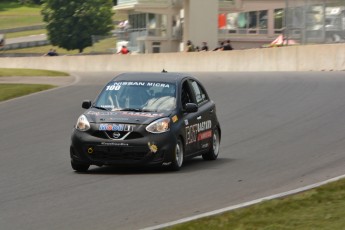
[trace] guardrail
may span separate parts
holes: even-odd
[[[47,40],[41,40],[39,41],[22,42],[18,43],[6,44],[2,47],[0,47],[0,50],[9,50],[16,49],[27,48],[31,47],[42,46],[48,45],[51,43]]]
[[[0,29],[0,34],[12,33],[17,32],[26,31],[35,30],[44,29],[45,27],[45,25],[43,24],[39,25],[37,25],[24,27],[20,27],[5,29]]]

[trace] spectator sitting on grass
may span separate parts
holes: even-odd
[[[58,56],[58,54],[55,49],[50,49],[48,53],[43,56]]]

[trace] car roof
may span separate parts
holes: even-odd
[[[174,83],[182,81],[185,78],[191,76],[182,73],[178,73],[162,72],[159,73],[155,72],[127,72],[129,73],[124,73],[120,74],[114,78],[113,79],[112,81],[150,81],[159,82]]]

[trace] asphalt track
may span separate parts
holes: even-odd
[[[180,172],[167,172],[163,170],[148,168],[121,169],[112,167],[92,168],[88,174],[78,174],[73,172],[69,163],[69,145],[72,128],[82,110],[80,102],[84,99],[93,99],[106,81],[112,78],[115,73],[75,73],[78,78],[77,82],[72,85],[0,103],[0,229],[51,229],[139,229],[164,223],[257,199],[312,184],[345,174],[345,72],[252,73],[194,73],[204,83],[211,97],[217,104],[217,111],[223,130],[220,158],[216,161],[206,162],[199,157],[187,162]]]

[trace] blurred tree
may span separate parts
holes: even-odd
[[[78,49],[81,54],[85,48],[92,45],[92,35],[107,35],[113,29],[112,18],[113,13],[112,10],[113,4],[112,0],[45,0],[43,6],[42,13],[44,20],[47,24],[48,37],[52,45],[58,46],[65,49],[70,50]]]

